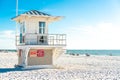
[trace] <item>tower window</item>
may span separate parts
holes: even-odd
[[[39,32],[40,34],[44,34],[45,32],[45,22],[39,22]]]

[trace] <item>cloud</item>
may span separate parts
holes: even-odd
[[[6,31],[1,31],[0,34],[0,49],[15,49],[15,32],[12,30],[4,30]]]
[[[10,39],[14,39],[15,35],[15,32],[11,30],[5,30],[7,31],[2,31],[0,32],[1,36],[0,34],[0,39],[5,38]]]
[[[120,33],[120,29],[119,25],[116,25],[112,23],[102,22],[103,23],[99,23],[94,26],[89,26],[83,25],[77,26],[66,28],[64,32],[67,34],[67,48],[70,49],[119,49],[120,47],[120,39],[119,35]],[[15,32],[12,30],[7,30],[5,31],[1,31],[0,34],[1,34],[0,37],[0,50],[2,47],[2,49],[6,48],[5,49],[15,48]]]
[[[120,36],[119,38],[120,30],[119,32],[120,28],[120,27],[115,25],[111,23],[101,22],[103,23],[100,23],[95,26],[83,26],[73,27],[67,31],[68,38],[67,43],[68,41],[67,46],[68,44],[67,48],[74,49],[119,49],[120,47]]]

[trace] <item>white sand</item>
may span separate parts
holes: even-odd
[[[59,67],[64,67],[64,69],[47,69],[29,70],[21,70],[23,71],[16,70],[16,72],[13,68],[15,63],[16,65],[17,63],[17,54],[15,53],[0,53],[0,80],[120,80],[120,57],[106,56],[92,56],[88,57],[84,56],[77,56],[63,55],[54,63]]]

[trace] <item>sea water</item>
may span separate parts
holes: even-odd
[[[95,55],[105,55],[116,56],[120,56],[120,50],[76,50],[72,49],[74,50],[70,49],[72,50],[66,50],[66,54],[78,54],[82,55],[86,54]],[[17,52],[17,50],[14,50],[10,49],[12,50],[8,50],[4,49],[6,50],[0,49],[0,52],[4,52],[2,51],[7,52],[5,51],[10,52]]]
[[[66,54],[81,54],[82,55],[86,54],[95,55],[105,55],[116,56],[120,56],[120,50],[68,50],[67,49]]]

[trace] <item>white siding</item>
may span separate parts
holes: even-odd
[[[40,19],[42,20],[35,18],[30,18],[26,19],[26,27],[25,25],[26,29],[26,33],[39,33],[39,23],[40,21],[45,22],[46,22],[45,31],[45,33],[48,33],[48,24],[46,20],[44,19]]]

